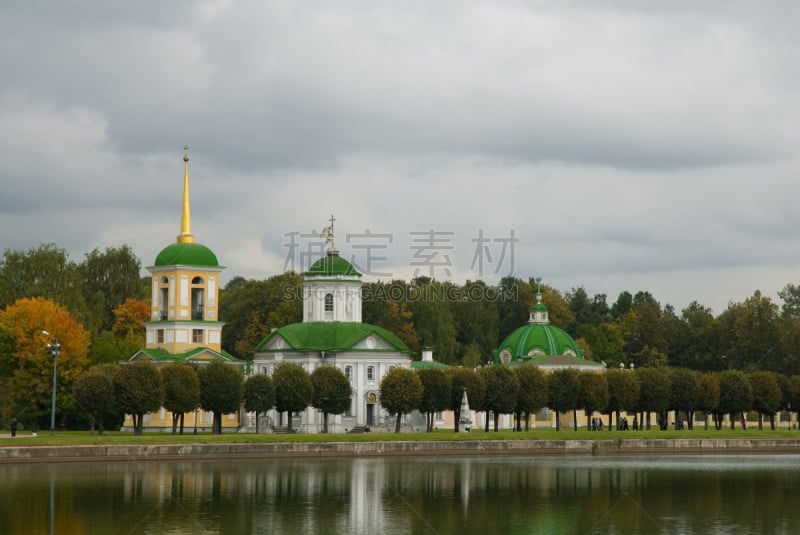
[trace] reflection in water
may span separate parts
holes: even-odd
[[[674,457],[626,458],[604,457],[347,459],[341,460],[252,460],[68,464],[0,465],[0,533],[236,533],[659,533],[793,533],[799,524],[800,456],[748,456]]]

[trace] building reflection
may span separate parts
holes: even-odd
[[[757,532],[786,532],[785,527],[800,524],[800,513],[795,505],[800,492],[799,456],[784,456],[773,459],[745,457],[720,461],[700,457],[682,461],[671,458],[453,458],[408,458],[317,460],[252,460],[67,464],[59,465],[0,465],[0,515],[4,518],[3,533],[55,533],[118,532],[121,525],[130,533],[259,533],[263,532],[298,533],[533,532],[571,531],[617,533],[697,531],[713,533],[748,525]]]

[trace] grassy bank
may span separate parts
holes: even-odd
[[[799,438],[800,431],[785,429],[776,430],[740,429],[707,430],[701,429],[678,431],[674,430],[626,431],[609,431],[593,432],[581,429],[577,431],[566,429],[559,431],[552,429],[535,429],[525,432],[515,432],[508,430],[493,432],[473,431],[469,433],[458,433],[442,430],[426,433],[308,434],[236,434],[214,435],[204,433],[177,435],[157,433],[149,433],[142,436],[134,436],[129,433],[113,432],[91,435],[87,432],[58,432],[52,436],[47,432],[34,437],[26,433],[13,438],[8,437],[0,438],[0,447],[59,446],[133,444],[174,444],[191,443],[214,444],[239,443],[302,442],[310,443],[331,442],[423,441],[508,440],[572,440],[671,439],[681,438],[694,439],[732,439],[736,438],[759,439]]]

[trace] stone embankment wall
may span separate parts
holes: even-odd
[[[485,455],[626,455],[669,454],[800,453],[800,437],[796,439],[637,439],[615,440],[505,440],[361,442],[319,443],[186,444],[166,445],[101,445],[42,447],[0,447],[0,463],[121,461],[166,460],[208,458],[230,459],[235,458],[316,458],[394,456],[434,456],[445,455],[462,456]]]

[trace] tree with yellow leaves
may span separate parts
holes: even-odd
[[[59,349],[57,360],[57,413],[64,414],[72,405],[73,383],[88,363],[89,334],[68,311],[52,301],[40,297],[19,299],[0,313],[0,390],[4,409],[13,413],[19,421],[29,426],[45,427],[49,419],[51,403],[54,356],[47,346],[58,341]]]

